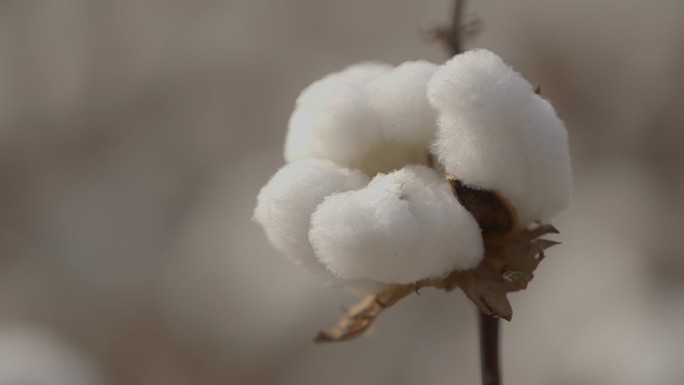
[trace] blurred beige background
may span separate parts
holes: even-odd
[[[450,20],[450,0],[211,0],[29,1],[0,1],[0,362],[0,385],[8,385],[24,372],[45,379],[35,385],[154,384],[359,384],[479,384],[475,311],[461,293],[447,294],[426,290],[383,315],[373,338],[337,345],[314,346],[310,340],[316,330],[333,324],[352,297],[322,285],[277,255],[250,217],[257,191],[280,164],[287,120],[299,91],[316,78],[360,60],[379,60],[394,64],[413,59],[444,60],[441,46],[426,43],[419,30]],[[563,245],[552,250],[527,291],[513,296],[515,317],[503,327],[503,367],[505,384],[641,384],[680,385],[684,383],[684,222],[684,3],[678,0],[622,1],[470,0],[467,11],[484,21],[484,31],[466,46],[491,48],[543,90],[566,120],[571,136],[576,188],[573,206],[556,221]]]

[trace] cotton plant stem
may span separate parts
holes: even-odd
[[[501,381],[499,357],[499,318],[495,318],[478,311],[479,319],[481,365],[482,385],[501,385]]]
[[[462,53],[463,49],[462,44],[462,30],[463,16],[466,0],[455,0],[453,10],[451,26],[446,37],[449,50],[452,56]]]
[[[499,319],[488,315],[478,310],[479,324],[482,385],[501,385],[501,381],[499,355]],[[462,39],[462,26],[465,4],[465,0],[455,0],[453,9],[452,22],[448,35],[446,37],[449,50],[451,55],[456,55],[463,52]]]

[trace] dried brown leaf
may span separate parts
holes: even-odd
[[[318,343],[327,342],[336,342],[349,340],[364,335],[371,327],[375,322],[380,313],[400,300],[417,290],[416,285],[394,285],[385,289],[378,294],[366,296],[363,300],[356,305],[348,309],[343,317],[336,326],[329,330],[319,332],[313,340]]]
[[[538,265],[544,257],[544,250],[558,243],[536,238],[540,235],[557,232],[552,226],[542,226],[530,231],[524,230],[501,234],[491,234],[485,235],[485,257],[477,268],[458,274],[455,278],[456,283],[481,311],[491,316],[503,318],[510,321],[513,312],[506,295],[511,292],[519,291],[525,289],[534,276],[534,272]]]

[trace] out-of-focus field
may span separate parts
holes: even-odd
[[[475,310],[461,293],[422,292],[383,314],[373,337],[344,344],[317,346],[310,343],[315,330],[333,324],[352,296],[329,289],[276,254],[250,219],[257,191],[282,162],[282,146],[288,118],[300,89],[323,75],[362,60],[379,60],[394,64],[413,59],[444,60],[442,48],[421,38],[420,30],[450,20],[450,0],[232,0],[17,1],[0,1],[0,384],[8,384],[28,372],[36,385],[165,384],[299,384],[479,384]],[[684,56],[684,2],[676,0],[634,1],[516,1],[470,0],[467,11],[484,21],[482,33],[467,46],[492,48],[536,85],[557,107],[570,132],[576,184],[573,206],[555,221],[563,245],[552,249],[526,293],[513,295],[514,319],[503,327],[503,378],[510,384],[681,385],[684,381]]]

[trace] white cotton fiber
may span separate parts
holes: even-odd
[[[333,273],[344,279],[368,279],[385,283],[411,283],[422,279],[442,276],[455,269],[467,269],[476,266],[482,258],[483,248],[480,230],[474,219],[455,199],[448,183],[431,169],[423,166],[409,166],[387,175],[381,174],[375,177],[365,189],[334,194],[326,198],[312,216],[309,237],[318,257]]]
[[[376,63],[364,63],[352,66],[340,72],[329,75],[307,87],[298,98],[294,112],[290,118],[285,147],[285,159],[289,162],[310,158],[328,159],[341,166],[359,169],[371,175],[381,172],[388,172],[402,167],[407,164],[427,164],[428,145],[434,137],[435,127],[435,113],[427,101],[426,92],[427,82],[436,68],[434,64],[423,62],[408,62],[396,68]]]
[[[467,184],[480,188],[495,190],[504,195],[517,210],[519,225],[524,226],[535,220],[547,220],[568,205],[572,188],[572,178],[566,129],[550,104],[535,94],[530,84],[492,52],[485,50],[474,50],[456,56],[440,68],[428,84],[428,100],[439,113],[437,138],[433,147],[447,171]]]
[[[378,144],[381,140],[380,121],[376,113],[368,104],[365,89],[366,84],[389,70],[391,67],[374,63],[362,63],[348,68],[340,72],[329,75],[315,82],[306,88],[297,99],[295,110],[291,116],[285,146],[285,157],[288,162],[310,158],[320,158],[327,159],[344,166],[354,167],[370,148]]]
[[[279,170],[261,190],[257,197],[257,205],[254,212],[254,218],[264,229],[268,239],[276,249],[296,263],[315,273],[322,274],[324,279],[327,272],[315,256],[308,239],[311,215],[324,198],[333,193],[361,188],[368,182],[368,178],[360,172],[342,168],[326,160],[309,159],[288,164]]]
[[[427,100],[427,84],[439,66],[425,61],[414,61],[401,64],[389,72],[377,78],[368,85],[369,102],[379,115],[382,125],[381,129],[386,140],[418,146],[425,148],[434,140],[436,129],[436,113]]]

